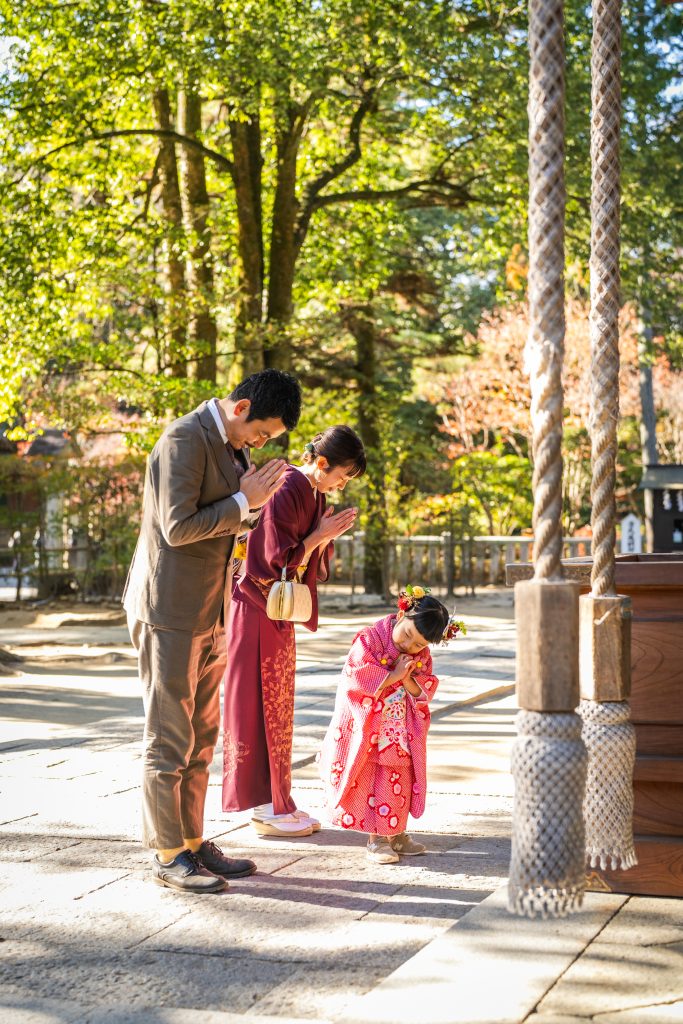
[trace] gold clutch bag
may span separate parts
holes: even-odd
[[[288,567],[284,566],[281,579],[272,584],[268,597],[266,611],[269,618],[276,620],[283,620],[297,622],[307,622],[312,616],[312,600],[310,591],[308,586],[295,580],[288,581],[286,577]]]

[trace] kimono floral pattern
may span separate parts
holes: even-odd
[[[319,770],[324,786],[326,803],[331,820],[341,827],[383,835],[397,834],[406,828],[408,816],[418,817],[423,813],[426,788],[426,738],[430,720],[429,702],[439,683],[432,671],[432,661],[428,650],[421,654],[419,667],[412,677],[422,692],[415,698],[399,684],[377,693],[400,654],[392,639],[395,616],[388,616],[359,633],[355,639],[341,675],[333,716],[320,753]]]
[[[355,786],[350,789],[343,806],[336,809],[332,816],[333,823],[343,828],[354,829],[378,835],[394,835],[406,830],[410,806],[410,796],[413,784],[412,762],[405,756],[401,765],[386,766],[381,755],[365,763]]]
[[[291,773],[291,756],[293,735],[294,689],[293,681],[295,673],[296,655],[294,629],[283,631],[284,644],[274,655],[266,657],[261,664],[261,676],[264,717],[269,749],[272,762],[289,777]]]
[[[408,738],[406,723],[406,691],[402,685],[381,702],[381,724],[378,743],[378,749],[381,751],[392,745],[395,745],[409,755]]]
[[[249,755],[250,749],[248,745],[242,741],[236,739],[230,731],[225,730],[223,736],[223,770],[225,774],[233,774],[237,769],[239,764],[245,761]]]

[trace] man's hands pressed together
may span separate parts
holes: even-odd
[[[268,462],[258,470],[253,465],[245,472],[240,481],[240,490],[247,499],[250,509],[257,509],[262,507],[284,482],[284,473],[288,463],[282,459],[275,459]]]

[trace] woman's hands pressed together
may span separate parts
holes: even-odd
[[[358,510],[354,507],[335,514],[333,509],[327,507],[317,527],[303,540],[304,550],[304,561],[308,561],[312,552],[317,548],[323,549],[332,541],[347,531],[354,525]]]
[[[358,509],[354,507],[342,511],[336,514],[332,508],[326,509],[315,532],[318,533],[319,543],[328,543],[340,536],[352,528],[356,520]]]

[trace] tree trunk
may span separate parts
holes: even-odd
[[[656,465],[658,461],[656,438],[656,415],[654,399],[652,372],[652,344],[653,334],[647,311],[641,308],[638,325],[639,388],[641,407],[640,436],[643,469],[649,465]],[[646,552],[654,551],[653,508],[654,494],[647,488],[644,492],[645,529]]]
[[[216,359],[217,327],[212,307],[214,302],[214,282],[211,252],[211,234],[208,222],[210,207],[207,189],[204,156],[200,151],[182,146],[180,158],[180,177],[182,204],[186,232],[190,241],[190,250],[187,265],[187,277],[191,300],[190,335],[193,351],[194,377],[216,382]],[[180,133],[195,139],[201,130],[201,98],[192,87],[178,92],[178,125]]]
[[[272,343],[265,352],[265,361],[268,366],[286,370],[290,369],[292,360],[290,340],[287,335],[287,329],[293,313],[293,289],[295,270],[299,249],[295,236],[298,203],[296,195],[296,164],[301,130],[292,122],[291,130],[279,137],[277,145],[277,176],[273,207],[270,249],[267,320],[275,332]]]
[[[187,376],[186,349],[186,289],[183,256],[183,218],[175,146],[172,141],[161,139],[159,143],[158,171],[161,190],[161,201],[163,216],[167,226],[165,237],[165,289],[167,294],[168,324],[169,337],[164,356],[164,362],[170,375],[178,378]],[[154,92],[153,101],[157,127],[162,130],[168,130],[172,128],[169,95],[167,90],[161,89]]]
[[[237,210],[238,234],[238,294],[235,311],[235,358],[231,372],[231,383],[235,384],[246,375],[263,369],[264,363],[262,324],[263,308],[264,268],[262,205],[261,195],[262,185],[261,175],[262,165],[260,120],[257,113],[248,121],[230,121],[234,171],[233,175]]]
[[[356,363],[359,394],[358,415],[358,428],[366,450],[367,466],[362,499],[365,524],[364,565],[365,593],[388,596],[388,582],[385,578],[385,556],[388,522],[386,503],[386,483],[383,454],[381,448],[381,429],[378,413],[378,399],[376,382],[377,364],[376,350],[377,332],[370,307],[349,307],[344,314],[344,323],[356,341]]]

